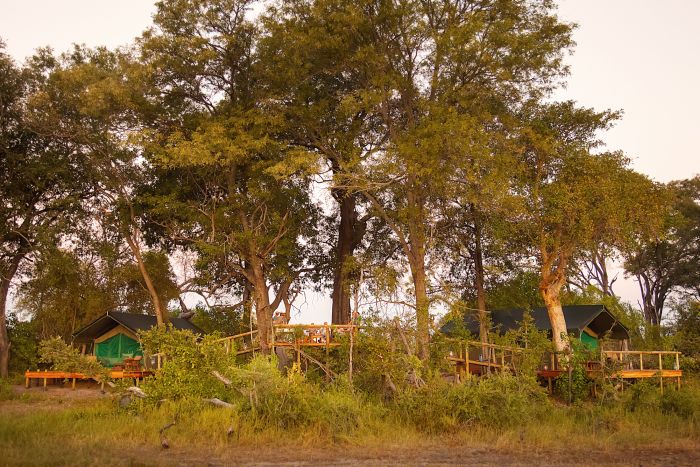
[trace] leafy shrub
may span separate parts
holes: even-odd
[[[675,389],[666,390],[660,399],[660,407],[663,412],[667,414],[675,414],[683,418],[690,419],[697,419],[700,414],[700,393],[697,389],[683,388],[680,390],[673,390]]]
[[[0,378],[0,401],[5,400],[9,400],[14,398],[14,393],[10,384],[9,380],[4,378]]]
[[[638,381],[631,385],[624,395],[623,400],[624,407],[628,410],[632,412],[658,409],[660,405],[660,393],[655,382],[649,381]]]
[[[11,344],[10,351],[10,365],[9,369],[11,373],[23,373],[25,369],[35,368],[37,363],[38,343],[37,321],[21,321],[11,314],[8,318],[7,328],[9,339]]]
[[[217,341],[220,336],[216,334],[205,336],[200,342],[197,335],[188,330],[180,330],[169,328],[154,328],[140,333],[139,337],[146,355],[164,354],[161,369],[152,377],[147,378],[144,384],[144,390],[155,402],[164,399],[209,398],[216,397],[226,401],[225,385],[214,376],[213,371],[222,372],[235,362],[235,348],[227,355],[224,345]]]
[[[75,372],[82,373],[90,377],[98,377],[104,379],[109,378],[109,370],[101,365],[96,361],[90,360],[75,348],[67,344],[60,337],[57,337],[39,342],[39,362],[51,365],[52,370],[68,372]]]
[[[511,427],[521,424],[547,406],[548,401],[542,389],[534,384],[529,384],[507,373],[499,373],[488,377],[468,381],[462,384],[452,384],[441,378],[433,378],[423,387],[403,392],[397,397],[394,407],[400,419],[410,422],[419,429],[432,433],[450,431],[465,425],[477,424],[497,428]]]

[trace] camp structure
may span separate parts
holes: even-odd
[[[628,350],[630,336],[627,328],[602,304],[596,305],[578,305],[564,306],[563,311],[569,334],[578,338],[591,350],[598,350],[604,338],[607,350]],[[510,330],[518,329],[523,321],[525,309],[505,309],[490,311],[491,330],[498,333],[503,334]],[[453,335],[461,328],[476,336],[480,335],[478,318],[473,313],[465,313],[462,325],[454,320],[448,321],[440,330],[447,335]],[[545,331],[551,336],[551,325],[546,308],[533,308],[530,313],[535,327],[539,330]]]
[[[73,342],[81,347],[83,354],[92,355],[104,366],[112,368],[123,364],[124,360],[144,356],[138,338],[138,332],[147,330],[157,325],[156,316],[122,312],[110,311],[73,334]],[[170,322],[175,329],[189,330],[197,334],[203,334],[202,330],[187,320],[180,318],[171,318]]]
[[[679,388],[681,383],[680,353],[675,351],[639,351],[629,350],[630,335],[628,330],[603,304],[563,306],[568,334],[580,340],[590,352],[591,360],[585,363],[587,373],[591,377],[600,376],[618,381],[621,388],[630,381],[642,378],[657,378],[663,391],[664,380],[674,380]],[[515,371],[519,357],[524,349],[486,343],[465,339],[465,334],[479,336],[479,320],[473,313],[465,313],[461,319],[457,317],[446,322],[440,329],[452,346],[446,359],[454,364],[455,378],[460,379],[465,375],[481,375],[494,371]],[[521,327],[526,312],[522,308],[490,311],[490,331],[501,334]],[[547,352],[543,357],[542,364],[536,374],[546,381],[551,393],[553,380],[568,370],[568,357],[560,352]],[[530,311],[532,323],[538,330],[547,332],[551,338],[551,326],[546,308],[536,308]]]

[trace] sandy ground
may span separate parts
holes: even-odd
[[[577,465],[616,466],[700,466],[700,450],[667,450],[663,451],[623,450],[601,453],[593,453],[587,450],[502,452],[480,448],[435,446],[430,448],[412,449],[391,447],[379,448],[369,448],[352,446],[323,449],[298,449],[282,448],[261,453],[246,449],[235,449],[225,456],[209,457],[179,449],[159,450],[145,450],[133,459],[149,459],[148,463],[155,465],[206,465],[213,466],[236,465],[271,466],[316,466],[329,465],[352,466],[419,465],[433,466],[448,465],[488,466],[547,465],[558,466]]]
[[[337,445],[324,448],[275,447],[267,446],[260,450],[249,447],[232,446],[230,450],[210,455],[196,446],[163,448],[146,446],[120,453],[114,460],[115,465],[195,465],[314,466],[337,465],[383,466],[388,465],[456,465],[493,466],[512,465],[614,465],[637,466],[700,466],[700,446],[681,449],[620,449],[601,452],[593,451],[577,446],[564,450],[552,450],[536,449],[523,445],[522,449],[503,450],[454,445],[430,445],[426,447]],[[14,390],[31,398],[31,404],[19,399],[0,402],[0,418],[38,410],[60,410],[87,404],[96,399],[111,397],[109,393],[102,393],[96,383],[81,382],[74,392],[69,386],[49,386],[46,391],[39,386],[28,389],[17,385]],[[0,452],[0,466],[9,464],[4,463]]]

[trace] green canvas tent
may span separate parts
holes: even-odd
[[[110,367],[123,362],[125,358],[130,358],[136,356],[144,356],[139,342],[122,333],[119,333],[101,342],[95,344],[95,355],[100,362],[105,366]]]
[[[127,358],[143,355],[140,344],[136,339],[139,331],[147,330],[157,325],[156,316],[121,312],[110,311],[73,334],[73,343],[83,345],[84,353],[92,353],[104,365],[110,367],[120,364]],[[189,330],[202,336],[203,331],[186,319],[178,318],[171,318],[170,323],[176,329]]]

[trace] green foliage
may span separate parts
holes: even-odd
[[[195,315],[191,318],[191,322],[207,333],[219,333],[225,336],[230,336],[239,334],[250,331],[249,313],[243,310],[243,307],[227,307],[223,306],[211,307],[198,306],[193,310]]]
[[[700,423],[700,390],[696,387],[689,387],[687,386],[678,390],[672,387],[666,389],[660,399],[660,407],[662,411],[667,414],[674,414],[687,419],[691,419]]]
[[[511,277],[500,279],[487,290],[488,298],[488,305],[490,309],[524,308],[529,309],[545,306],[538,289],[539,285],[539,275],[534,272],[520,272]]]
[[[369,394],[391,396],[391,384],[400,389],[406,387],[414,377],[421,377],[426,371],[424,364],[413,354],[412,350],[407,350],[404,343],[404,337],[407,343],[412,342],[415,335],[415,330],[409,326],[405,326],[397,320],[385,320],[372,315],[364,318],[361,330],[356,336],[354,348],[353,384],[358,388]],[[344,373],[347,369],[347,361],[346,356],[349,350],[349,341],[345,340],[339,352],[338,370]]]
[[[15,395],[9,380],[5,378],[0,378],[0,401],[14,399]]]
[[[598,359],[596,353],[587,348],[583,342],[575,336],[569,336],[570,351],[565,354],[566,360],[560,355],[560,364],[568,360],[568,370],[561,374],[555,381],[555,389],[558,395],[570,403],[586,399],[592,395],[591,390],[594,382],[588,377],[585,364],[589,361],[595,361]]]
[[[33,321],[22,321],[11,315],[7,321],[9,339],[11,344],[10,353],[10,373],[19,373],[31,368],[35,368],[37,364],[38,354],[38,342],[39,340],[37,323]]]
[[[431,433],[437,433],[455,431],[465,427],[475,425],[498,428],[514,427],[547,409],[548,401],[541,387],[530,382],[526,383],[507,373],[498,373],[486,378],[471,379],[461,384],[452,384],[439,377],[431,379],[423,387],[401,391],[392,406],[402,421],[413,424],[416,428]]]
[[[700,372],[700,301],[694,300],[676,302],[673,307],[676,317],[676,322],[673,329],[675,332],[671,339],[673,347],[682,353],[682,358],[681,367],[684,371],[696,373]]]
[[[68,372],[75,372],[82,373],[90,377],[97,377],[104,381],[109,377],[109,370],[101,365],[96,361],[88,359],[86,356],[80,354],[79,350],[67,344],[59,337],[54,338],[41,341],[39,345],[39,362],[50,365],[53,370]]]
[[[149,330],[141,332],[139,336],[145,355],[162,354],[162,368],[152,377],[147,379],[143,386],[152,401],[164,399],[179,399],[225,397],[224,385],[213,376],[212,371],[222,371],[235,362],[235,348],[228,355],[222,343],[216,342],[221,336],[217,334],[206,335],[200,342],[197,335],[188,330],[178,330],[171,327],[166,328],[154,327]]]

